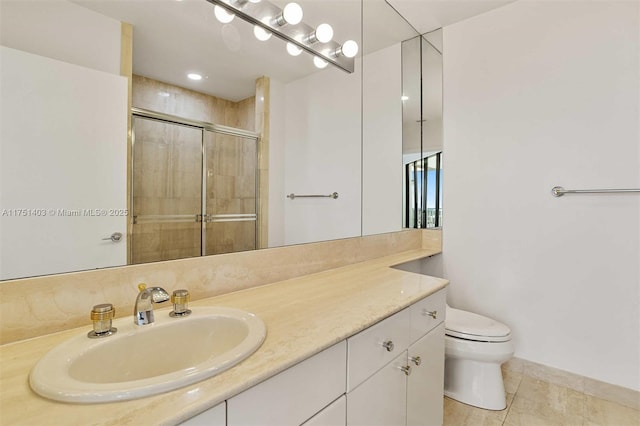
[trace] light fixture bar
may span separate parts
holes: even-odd
[[[312,43],[306,38],[316,30],[303,22],[295,25],[286,24],[281,26],[276,23],[276,18],[281,15],[282,11],[279,7],[265,0],[257,3],[228,0],[205,0],[210,3],[221,7],[248,22],[272,33],[286,42],[293,44],[313,55],[321,58],[348,73],[354,73],[354,58],[350,58],[343,55],[336,55],[335,52],[340,52],[341,44],[335,41],[324,43],[318,42]],[[272,18],[267,21],[266,17]]]

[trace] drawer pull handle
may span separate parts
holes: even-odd
[[[413,362],[416,366],[420,366],[422,361],[420,356],[415,356],[417,357],[411,357],[410,356],[409,361]]]
[[[437,311],[429,311],[425,310],[423,313],[423,315],[427,316],[431,316],[433,319],[437,319]]]
[[[394,350],[394,344],[390,339],[389,341],[385,341],[382,345],[388,352],[390,352]]]
[[[406,376],[409,376],[411,373],[411,367],[407,365],[408,366],[397,367],[404,372]]]

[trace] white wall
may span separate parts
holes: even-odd
[[[64,0],[1,0],[0,5],[0,44],[12,48],[113,74],[120,74],[121,23],[118,21]]]
[[[284,199],[285,244],[292,244],[360,236],[361,230],[361,80],[360,63],[356,60],[356,71],[350,75],[332,66],[308,76],[285,85],[285,169],[284,190],[286,194],[327,194],[338,192],[339,198]]]
[[[38,216],[18,217],[8,214],[0,217],[0,279],[38,275],[126,264],[126,255],[126,216],[90,217],[88,211],[77,217],[60,217],[58,210],[126,209],[126,80],[120,75],[121,23],[64,0],[34,1],[2,0],[0,4],[0,41],[2,45],[1,88],[0,193],[0,206],[5,213],[14,209],[37,209],[37,214],[45,213],[46,217]],[[117,231],[125,235],[118,244],[101,240]]]
[[[282,125],[284,129],[284,164],[274,164],[274,155],[270,161],[270,246],[277,243],[280,225],[272,225],[272,220],[281,222],[284,232],[284,244],[291,244],[397,231],[402,228],[402,193],[398,190],[402,185],[402,104],[400,98],[402,87],[401,60],[401,46],[398,44],[364,56],[362,72],[359,60],[352,75],[330,67],[300,80],[281,86],[272,82],[271,151],[282,149],[273,130]],[[285,194],[328,194],[335,191],[339,193],[339,199],[286,199]],[[284,115],[274,115],[274,104],[283,89],[285,93]],[[284,221],[279,221],[280,205],[284,206]],[[278,167],[285,169],[284,180],[277,174]],[[397,158],[397,167],[391,167],[391,159]],[[276,173],[274,181],[271,181],[272,172]],[[278,189],[280,184],[284,184],[284,190]]]
[[[362,234],[367,235],[398,231],[402,226],[402,202],[403,194],[399,189],[403,186],[402,145],[402,102],[400,98],[402,91],[402,74],[401,45],[397,44],[363,57],[363,147]]]
[[[285,85],[276,79],[270,78],[270,98],[269,113],[270,121],[269,160],[269,175],[268,232],[268,247],[281,247],[285,244],[284,237],[285,223],[284,223],[285,193],[285,169],[284,165],[285,149],[284,129],[285,125]]]
[[[568,195],[555,199],[549,192],[555,184],[570,188],[640,188],[639,123],[639,2],[538,2],[520,1],[444,29],[444,123],[446,152],[444,254],[445,275],[451,280],[450,304],[494,317],[512,327],[518,357],[636,390],[640,389],[639,241],[640,195]]]
[[[2,68],[0,75],[0,232],[0,280],[126,264],[127,206],[126,176],[127,142],[127,80],[123,77],[0,46]],[[102,240],[119,231],[124,237],[117,243]]]

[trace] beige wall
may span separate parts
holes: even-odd
[[[241,101],[235,102],[186,89],[138,75],[133,75],[133,95],[132,103],[134,107],[147,109],[163,113],[174,115],[188,119],[208,122],[247,130],[254,131],[254,125],[255,97],[251,97]]]
[[[93,305],[108,302],[114,305],[118,317],[130,315],[138,291],[137,283],[161,286],[170,292],[175,289],[185,288],[190,291],[192,300],[196,300],[297,277],[410,250],[418,250],[422,248],[439,251],[441,244],[441,231],[406,230],[400,232],[270,249],[153,263],[5,281],[0,284],[0,344],[7,343],[82,326],[90,327],[89,313]]]

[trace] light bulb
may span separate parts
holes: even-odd
[[[405,95],[402,95],[401,98],[402,101],[405,101],[409,99],[409,97]]]
[[[257,25],[255,25],[254,28],[254,35],[257,39],[261,41],[265,41],[270,39],[272,34],[271,32],[265,30]]]
[[[302,51],[303,50],[291,42],[287,42],[286,48],[288,53],[292,56],[298,56]]]
[[[358,52],[359,48],[357,42],[356,42],[352,40],[347,40],[341,47],[341,52],[345,57],[352,58],[356,56]]]
[[[285,22],[291,25],[295,25],[301,22],[303,17],[303,11],[300,5],[294,2],[286,4],[282,12],[282,16]]]
[[[317,68],[321,69],[325,68],[328,64],[328,62],[320,57],[314,56],[313,60],[314,64]]]
[[[187,76],[189,79],[197,81],[202,80],[202,75],[195,73],[189,73]]]
[[[262,0],[249,0],[249,2],[254,3],[258,3]]]
[[[229,23],[234,19],[235,15],[231,13],[230,13],[225,9],[217,5],[214,8],[214,13],[216,17],[217,20],[224,24]]]
[[[326,43],[330,41],[333,37],[333,30],[331,26],[331,25],[324,23],[318,26],[315,32],[315,38],[319,41],[323,43]]]

